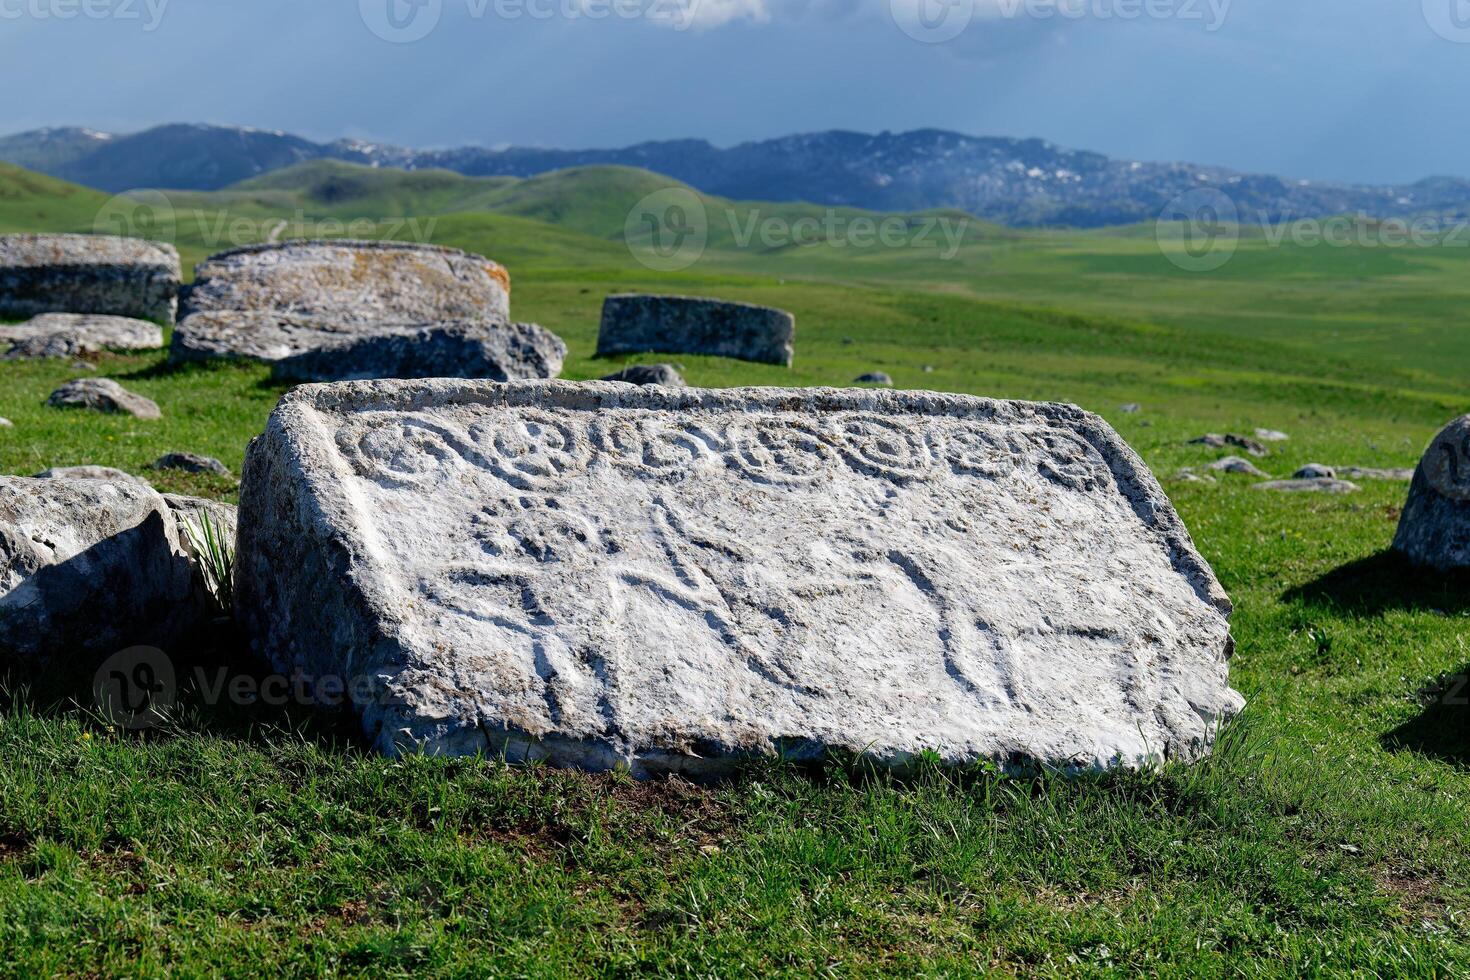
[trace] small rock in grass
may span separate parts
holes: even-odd
[[[674,387],[683,387],[687,384],[674,365],[665,363],[649,365],[631,365],[613,374],[606,376],[600,380],[627,383],[640,386],[649,385],[660,385]]]
[[[1236,456],[1227,456],[1209,465],[1211,470],[1246,475],[1262,478],[1266,478],[1270,475],[1265,473],[1244,458]]]
[[[1259,442],[1237,434],[1226,434],[1208,433],[1190,441],[1190,444],[1207,446],[1211,448],[1224,448],[1228,445],[1243,449],[1252,456],[1261,457],[1269,455],[1269,450]]]
[[[0,428],[6,428],[13,427],[13,424],[10,420],[0,416]]]
[[[178,470],[194,473],[211,473],[227,477],[231,475],[230,470],[220,461],[214,458],[187,452],[172,452],[164,455],[154,462],[153,468],[163,470],[167,469]]]
[[[874,371],[862,375],[855,379],[855,383],[860,384],[870,384],[888,387],[892,387],[894,383],[892,378],[887,373],[880,371]]]
[[[1470,568],[1470,413],[1453,421],[1438,433],[1425,452],[1413,477],[1392,547],[1416,564],[1442,570]]]
[[[146,480],[116,468],[94,465],[81,465],[66,467],[54,467],[37,474],[36,479],[83,480],[98,480],[130,483],[142,486],[151,486]]]
[[[1336,468],[1339,476],[1346,479],[1358,479],[1392,481],[1411,481],[1415,472],[1411,469],[1395,468],[1389,468],[1385,469],[1350,466]]]
[[[1198,474],[1192,468],[1186,467],[1177,471],[1171,479],[1176,482],[1188,482],[1213,484],[1217,482],[1213,476]]]
[[[1119,410],[1125,414],[1135,414],[1141,412],[1142,409],[1140,403],[1128,403],[1121,406]]]
[[[1315,463],[1308,463],[1293,474],[1293,479],[1298,480],[1325,479],[1336,479],[1338,474],[1333,467]]]
[[[1256,428],[1253,433],[1257,439],[1263,442],[1280,442],[1289,440],[1289,435],[1280,431],[1264,428]]]
[[[158,405],[150,399],[128,391],[115,381],[107,378],[84,378],[68,382],[53,392],[48,399],[47,405],[59,408],[82,408],[104,412],[129,414],[141,419],[154,420],[161,418],[162,414]]]
[[[1348,481],[1325,477],[1269,481],[1255,485],[1258,489],[1285,492],[1320,492],[1336,494],[1344,494],[1358,491],[1360,487]]]

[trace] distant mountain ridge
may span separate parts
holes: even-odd
[[[469,176],[530,176],[576,166],[619,165],[644,169],[674,178],[709,194],[744,200],[797,201],[891,212],[953,207],[995,222],[1015,226],[1063,225],[1093,227],[1154,219],[1178,196],[1203,188],[1223,189],[1243,214],[1275,220],[1359,213],[1378,219],[1430,216],[1453,221],[1470,217],[1470,180],[1437,176],[1409,185],[1381,186],[1289,180],[1201,165],[1120,160],[1096,153],[1061,148],[1042,140],[971,136],[935,129],[872,135],[838,130],[719,147],[697,139],[649,142],[618,149],[561,150],[532,148],[419,150],[354,140],[319,143],[286,133],[222,126],[170,124],[127,136],[75,128],[43,129],[0,138],[0,160],[112,193],[145,187],[212,191],[295,164],[320,159],[416,170],[437,167]]]

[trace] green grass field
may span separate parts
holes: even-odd
[[[706,256],[683,272],[650,272],[620,240],[630,204],[668,182],[632,171],[576,171],[525,182],[333,168],[274,175],[218,195],[169,195],[172,223],[189,266],[226,242],[202,232],[222,214],[262,237],[281,220],[433,219],[432,239],[492,256],[512,269],[516,318],[544,323],[570,344],[566,378],[600,377],[617,365],[592,359],[601,298],[618,290],[679,291],[782,305],[799,318],[794,369],[676,355],[692,385],[842,385],[875,368],[905,387],[1074,402],[1103,414],[1154,468],[1235,603],[1232,682],[1251,702],[1208,762],[1136,774],[1016,780],[993,772],[924,771],[900,781],[839,758],[817,771],[761,764],[715,788],[506,767],[492,760],[381,760],[332,720],[268,708],[213,708],[188,695],[172,724],[143,736],[113,730],[78,704],[7,687],[0,723],[0,974],[674,975],[1045,974],[1458,976],[1470,971],[1470,706],[1470,578],[1415,572],[1387,553],[1407,486],[1377,481],[1346,497],[1271,494],[1229,474],[1213,485],[1168,480],[1224,454],[1186,443],[1201,433],[1277,428],[1292,436],[1259,465],[1283,477],[1303,463],[1410,467],[1439,426],[1470,407],[1463,248],[1278,247],[1249,234],[1223,270],[1190,275],[1164,259],[1151,228],[1021,234],[975,223],[950,261],[925,248],[745,247],[716,231],[726,209],[796,220],[817,209],[717,202]],[[100,372],[160,402],[166,417],[155,423],[46,409],[45,395],[77,372],[63,362],[0,365],[0,473],[93,462],[147,474],[159,487],[231,499],[231,480],[148,473],[147,463],[169,449],[215,454],[236,470],[282,389],[253,365],[169,369],[162,354],[104,358]],[[0,231],[93,229],[107,196],[0,168]],[[259,670],[209,647],[180,653],[181,664]]]

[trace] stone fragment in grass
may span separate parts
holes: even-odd
[[[881,371],[874,371],[862,375],[855,379],[855,384],[874,385],[885,387],[892,387],[894,384],[892,377],[886,373]]]
[[[0,428],[9,428],[14,426],[13,422],[6,418],[0,417]]]
[[[1470,568],[1470,413],[1450,422],[1432,441],[1415,471],[1392,547],[1417,564],[1440,569]]]
[[[1215,471],[1264,478],[1269,476],[1246,459],[1236,456],[1226,456],[1210,464],[1210,469]]]
[[[674,387],[682,387],[687,384],[675,365],[664,363],[646,365],[631,365],[600,380],[628,383],[641,386],[646,385],[660,385]]]
[[[1203,445],[1213,448],[1224,448],[1228,446],[1233,446],[1245,450],[1250,456],[1263,457],[1269,455],[1269,450],[1259,442],[1233,433],[1227,434],[1207,433],[1190,441],[1190,444]]]
[[[1315,463],[1308,463],[1296,471],[1293,475],[1293,479],[1298,480],[1325,479],[1336,479],[1338,475],[1334,468],[1326,465]]]
[[[82,378],[68,382],[57,389],[49,396],[47,404],[59,408],[80,408],[109,413],[124,413],[146,420],[156,420],[162,417],[161,411],[156,403],[147,398],[127,390],[114,380],[105,378]]]
[[[1335,467],[1339,477],[1355,480],[1401,481],[1406,482],[1412,480],[1414,469],[1396,468],[1369,468],[1353,466]]]
[[[902,766],[931,750],[947,763],[1049,764],[1076,770],[1199,758],[1243,700],[1228,687],[1229,601],[1149,470],[1102,419],[1074,407],[889,390],[703,389],[592,383],[433,381],[306,385],[286,394],[247,455],[241,493],[236,610],[254,647],[283,671],[346,683],[368,738],[386,753],[496,754],[589,768],[718,776],[746,756],[818,757],[828,750],[861,753],[886,766]]]
[[[1254,431],[1255,438],[1263,442],[1280,442],[1289,440],[1290,436],[1283,432],[1266,428],[1256,428]]]
[[[1343,494],[1357,492],[1360,488],[1352,482],[1331,477],[1299,477],[1287,480],[1274,480],[1255,484],[1257,489],[1282,492],[1317,492],[1335,494]]]
[[[112,315],[173,323],[180,283],[180,259],[173,246],[130,237],[59,234],[0,235],[0,318],[15,319],[56,312]]]
[[[658,352],[702,354],[791,366],[794,355],[795,318],[791,313],[777,309],[742,303],[683,296],[630,294],[609,296],[604,302],[596,356]]]
[[[58,670],[84,670],[114,652],[134,644],[153,644],[168,650],[175,639],[197,623],[198,610],[193,601],[190,564],[178,540],[175,523],[162,497],[150,488],[122,480],[0,478],[0,669],[53,667]]]
[[[162,328],[154,322],[125,317],[91,314],[52,313],[40,315],[20,324],[0,326],[0,347],[10,345],[3,355],[8,360],[77,357],[106,350],[141,350],[162,348],[164,342]]]
[[[227,477],[231,475],[227,466],[217,459],[189,452],[172,452],[159,457],[153,464],[153,468],[161,470],[179,470],[192,473],[208,473]]]

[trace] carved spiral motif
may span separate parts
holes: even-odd
[[[394,487],[420,487],[437,481],[463,461],[455,445],[457,435],[447,428],[410,416],[392,416],[340,430],[336,438],[339,450],[361,476]]]
[[[927,476],[935,466],[934,453],[925,432],[895,419],[870,415],[858,415],[837,420],[834,427],[842,455],[859,470],[876,472],[891,479],[906,480]]]
[[[958,473],[998,480],[1014,473],[1025,458],[1027,451],[1024,441],[998,427],[964,426],[948,430],[943,437],[944,457]]]
[[[586,439],[570,425],[546,413],[525,411],[513,419],[477,422],[471,427],[470,438],[494,473],[513,485],[523,489],[536,489],[554,485],[564,478],[581,472],[587,464],[589,449]]]
[[[676,476],[692,470],[713,457],[718,448],[724,448],[724,439],[695,424],[669,424],[659,419],[612,419],[599,422],[594,431],[597,444],[614,464],[657,475]]]
[[[1454,500],[1470,500],[1470,414],[1459,418],[1442,430],[1431,444],[1423,459],[1424,473],[1431,487],[1442,496]]]
[[[817,429],[806,422],[794,421],[767,423],[753,422],[732,426],[727,434],[731,446],[728,458],[731,464],[749,478],[755,481],[781,485],[801,485],[815,482],[828,472],[834,461],[834,454]]]

